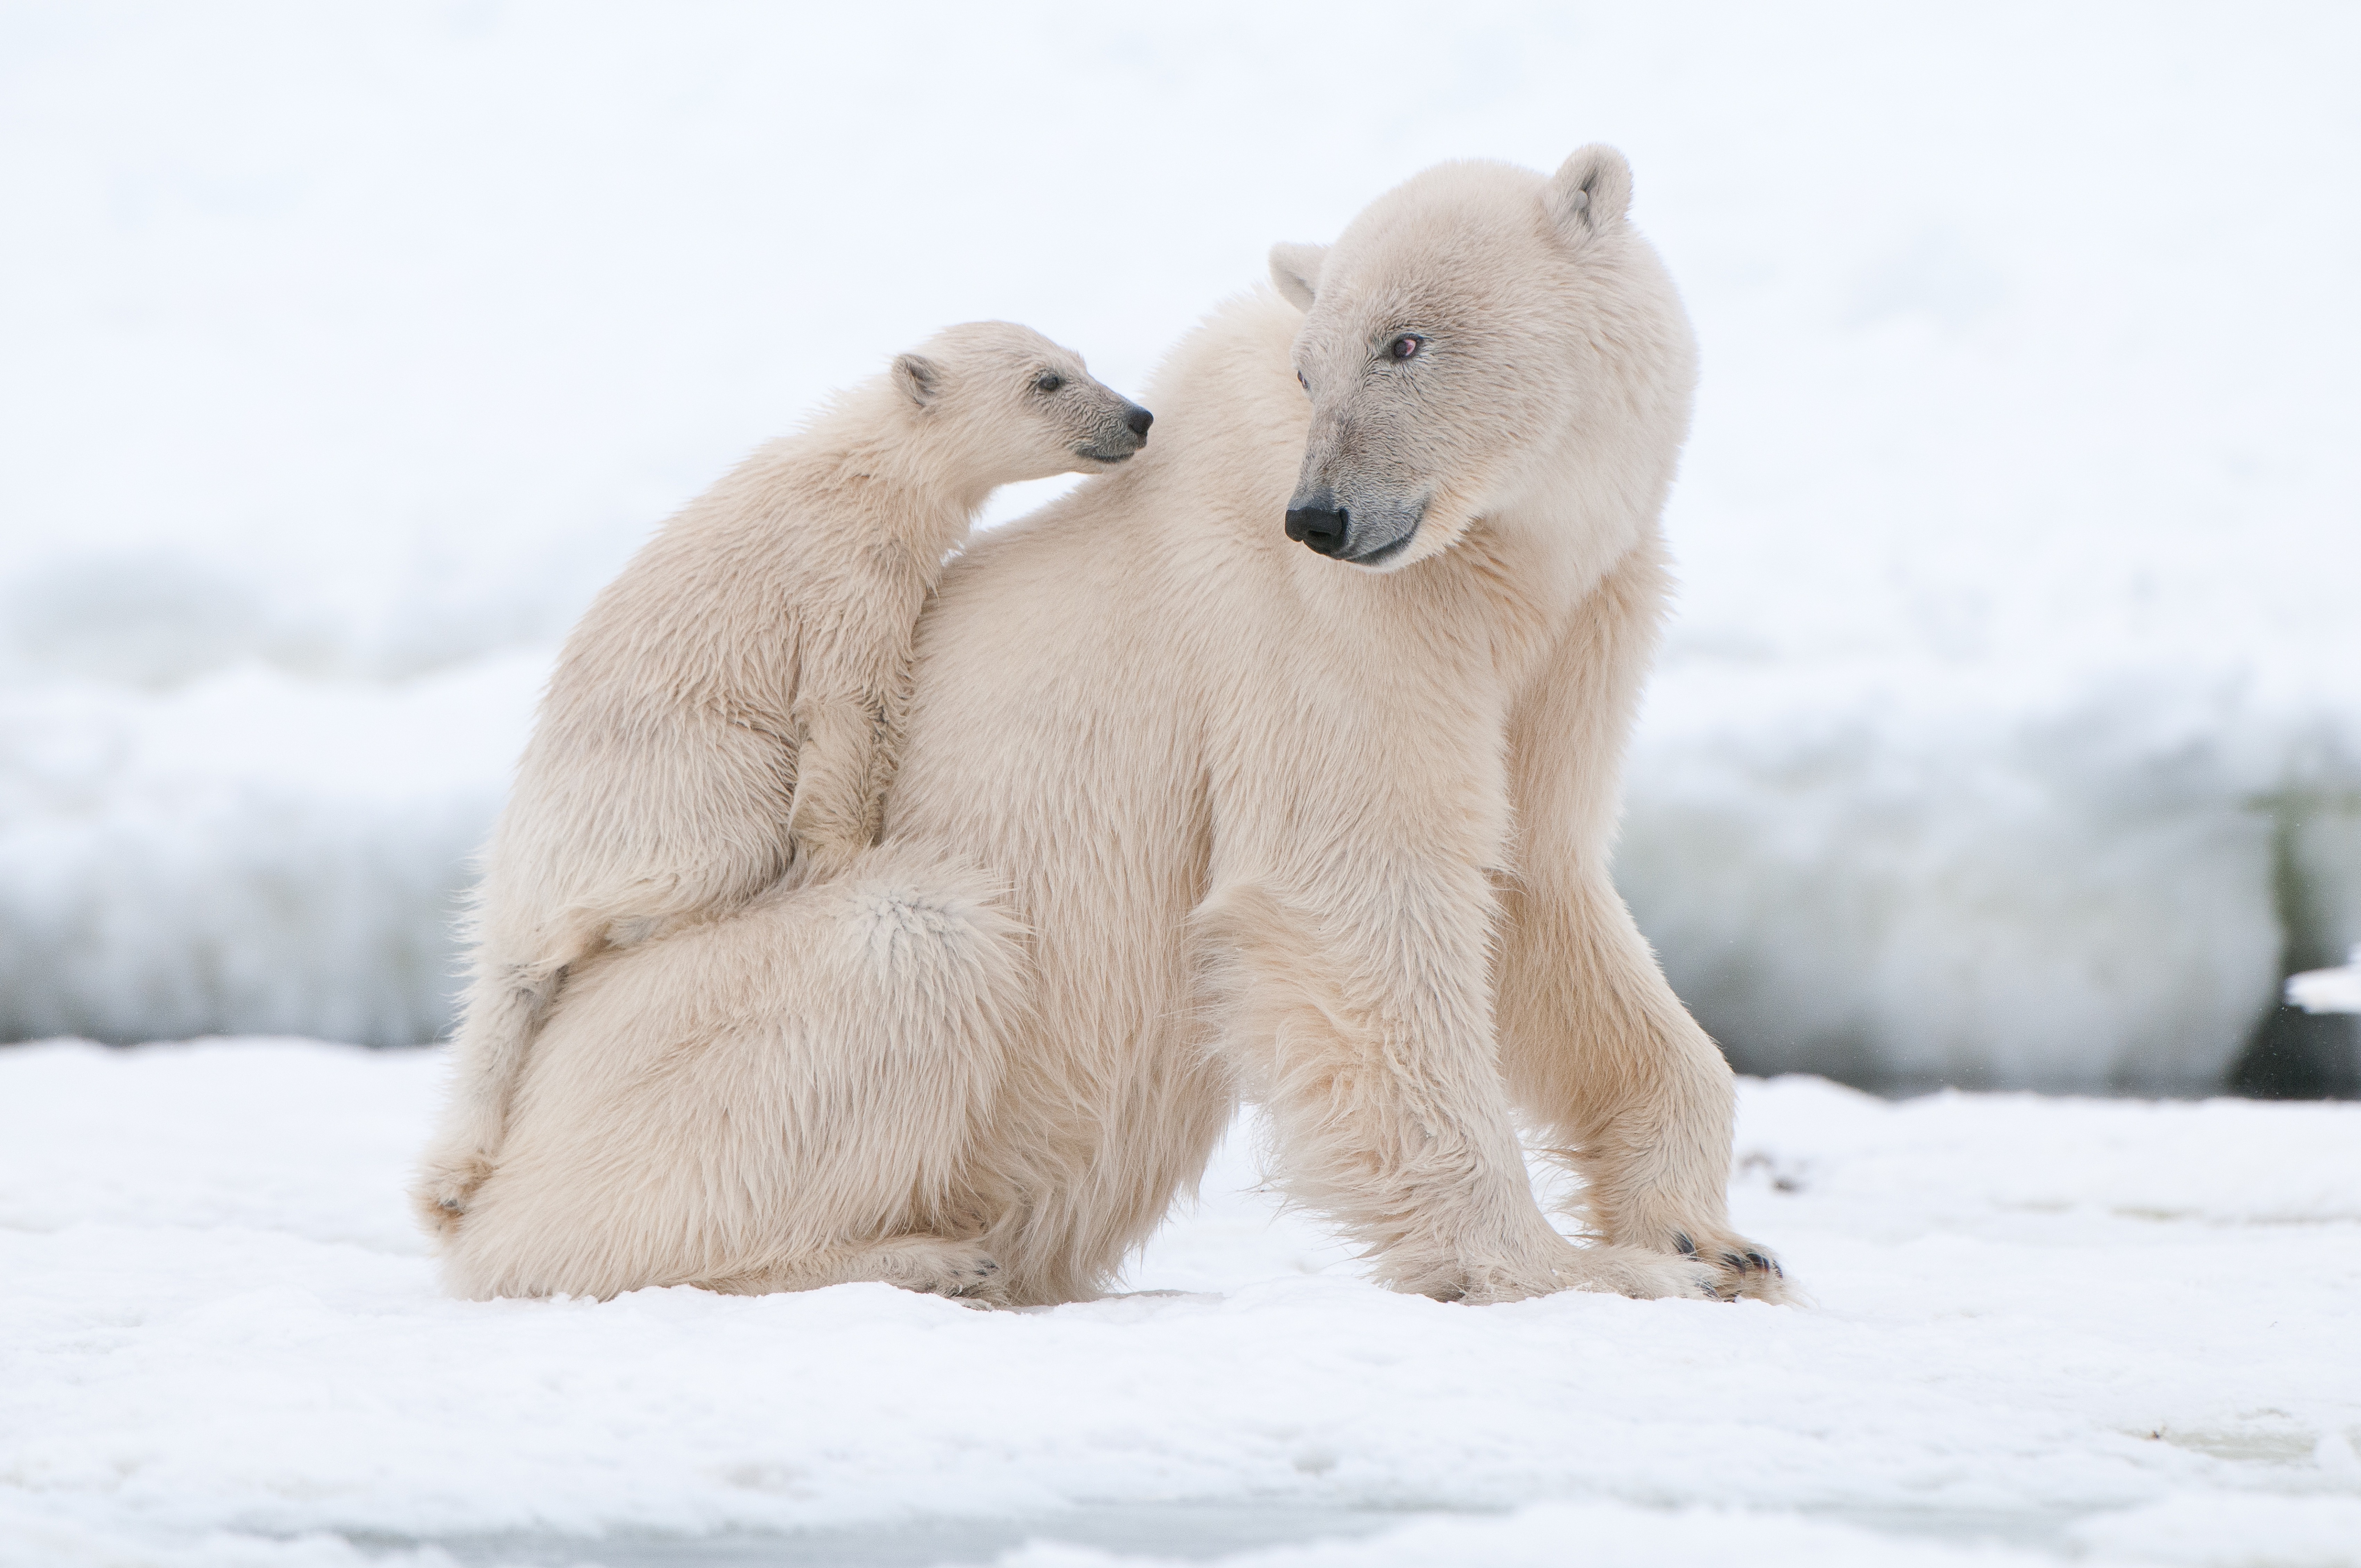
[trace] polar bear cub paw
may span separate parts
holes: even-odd
[[[478,1150],[435,1151],[423,1162],[420,1173],[410,1192],[414,1211],[431,1235],[446,1236],[455,1232],[466,1213],[469,1200],[491,1174],[495,1165],[489,1157]]]

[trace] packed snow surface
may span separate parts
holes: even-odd
[[[1682,993],[1744,1065],[1885,1081],[2199,1091],[2215,1084],[2291,969],[2333,963],[2361,931],[2361,11],[2348,5],[1907,7],[1382,3],[1082,13],[1034,1],[928,14],[862,7],[9,7],[0,18],[0,1037],[280,1031],[399,1043],[433,1036],[449,1014],[451,895],[498,803],[555,642],[652,526],[756,443],[946,321],[1008,316],[1071,344],[1125,390],[1214,302],[1260,281],[1271,241],[1325,239],[1387,186],[1443,159],[1494,156],[1544,169],[1594,138],[1631,156],[1639,221],[1684,288],[1704,349],[1698,422],[1667,521],[1686,586],[1633,752],[1622,881]]]
[[[278,1040],[111,1049],[67,1042],[0,1050],[0,1563],[28,1565],[451,1563],[969,1563],[1043,1568],[1210,1558],[1251,1564],[1663,1563],[1730,1555],[1756,1564],[2361,1564],[2361,1377],[2350,1304],[2361,1288],[2361,1106],[2084,1101],[1949,1093],[1894,1104],[1806,1078],[1743,1081],[1734,1203],[1741,1226],[1777,1247],[1813,1303],[1794,1309],[1566,1295],[1503,1307],[1458,1308],[1378,1289],[1318,1223],[1258,1192],[1247,1124],[1127,1277],[1128,1296],[1051,1310],[992,1313],[870,1285],[759,1299],[659,1289],[608,1302],[445,1299],[399,1194],[442,1070],[437,1056]]]

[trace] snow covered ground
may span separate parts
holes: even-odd
[[[61,1043],[0,1051],[0,1563],[42,1568],[493,1563],[1100,1565],[1179,1559],[1263,1565],[1664,1563],[1728,1556],[1763,1565],[2147,1563],[2290,1568],[2361,1563],[2361,1378],[2350,1304],[2361,1288],[2361,1107],[1948,1095],[1889,1103],[1806,1078],[1744,1083],[1735,1204],[1743,1228],[1776,1245],[1816,1303],[1795,1310],[1570,1296],[1477,1310],[1393,1296],[1363,1282],[1333,1238],[1258,1194],[1245,1135],[1129,1275],[1133,1297],[998,1315],[871,1286],[754,1299],[658,1290],[610,1301],[466,1303],[441,1298],[398,1195],[441,1069],[436,1053],[246,1040],[119,1050]]]
[[[1624,883],[1683,993],[1751,1070],[1816,1069],[1866,1080],[2191,1091],[2217,1085],[2291,970],[2334,962],[2361,934],[2361,13],[2344,5],[1650,6],[1494,3],[1281,7],[1229,0],[1150,16],[1033,4],[931,10],[743,6],[0,7],[0,1037],[280,1031],[393,1043],[432,1036],[449,1003],[448,897],[493,810],[555,640],[654,521],[816,399],[945,321],[1003,314],[1042,326],[1131,390],[1201,311],[1261,278],[1271,240],[1324,238],[1380,189],[1440,159],[1493,155],[1546,168],[1587,139],[1619,142],[1638,170],[1637,214],[1685,287],[1705,348],[1699,421],[1670,522],[1686,587],[1635,751]]]

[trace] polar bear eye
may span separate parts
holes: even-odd
[[[1300,385],[1309,395],[1310,389],[1308,379],[1300,369],[1295,374]]]
[[[1414,334],[1402,334],[1394,339],[1389,345],[1389,354],[1394,360],[1407,360],[1417,355],[1424,345],[1424,340]]]
[[[1035,378],[1034,385],[1037,389],[1045,393],[1056,392],[1064,385],[1064,378],[1056,371],[1043,371]]]

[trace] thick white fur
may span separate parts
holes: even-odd
[[[906,744],[879,847],[833,885],[780,890],[743,914],[605,956],[558,999],[527,1073],[511,1147],[445,1245],[451,1284],[466,1294],[590,1293],[691,1281],[761,1289],[862,1277],[1007,1302],[1062,1301],[1099,1290],[1199,1172],[1242,1093],[1268,1108],[1276,1181],[1361,1242],[1393,1287],[1480,1302],[1559,1289],[1780,1297],[1784,1282],[1725,1215],[1732,1102],[1729,1069],[1667,988],[1609,878],[1620,756],[1667,584],[1656,520],[1684,438],[1694,375],[1690,334],[1662,265],[1624,218],[1629,174],[1611,149],[1584,148],[1554,181],[1499,165],[1446,165],[1381,198],[1327,251],[1288,251],[1289,292],[1233,302],[1184,342],[1158,379],[1158,446],[956,562],[923,618]],[[1381,572],[1317,556],[1282,533],[1290,489],[1312,465],[1427,498],[1411,548]],[[1519,1155],[1520,1118],[1586,1177],[1587,1246],[1564,1241],[1539,1210]],[[867,938],[885,908],[939,911],[887,952]],[[1383,345],[1408,329],[1432,338],[1432,356],[1394,366]]]
[[[672,520],[600,596],[566,644],[485,861],[473,910],[473,981],[455,1043],[455,1076],[442,1129],[423,1165],[413,1199],[431,1226],[453,1223],[499,1155],[515,1087],[541,1019],[563,981],[593,956],[730,912],[791,872],[800,881],[835,873],[873,840],[895,759],[918,611],[985,498],[1002,483],[1115,466],[1141,444],[1126,420],[1134,406],[1089,378],[1078,356],[1020,325],[979,322],[948,329],[871,382],[842,395],[805,431],[763,447]]]
[[[1024,1003],[1022,940],[992,879],[949,858],[877,850],[851,874],[763,896],[729,922],[692,927],[667,939],[660,975],[602,957],[566,985],[556,1008],[569,1026],[545,1030],[535,1047],[495,1177],[479,1190],[458,1226],[467,1288],[479,1295],[534,1293],[553,1287],[604,1297],[655,1278],[751,1294],[873,1278],[962,1295],[990,1290],[995,1267],[973,1239],[984,1219],[961,1186],[961,1152],[974,1142],[1001,1082],[1003,1047]],[[685,1051],[676,1027],[694,1019],[700,1045]],[[490,1255],[467,1244],[494,1235],[506,1243]],[[677,1156],[654,1165],[639,1157],[652,1146]]]

